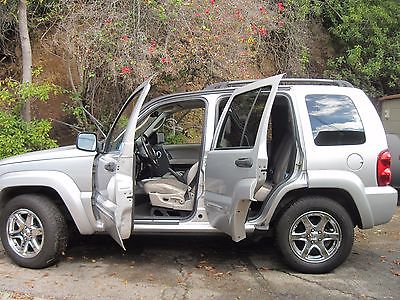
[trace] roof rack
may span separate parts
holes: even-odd
[[[326,85],[330,86],[349,87],[355,87],[350,83],[343,80],[319,79],[297,78],[285,78],[280,80],[280,86],[285,85],[283,86],[292,85]],[[231,88],[237,88],[251,83],[257,80],[242,80],[240,81],[229,81],[221,82],[209,85],[204,88],[204,90],[211,90]]]

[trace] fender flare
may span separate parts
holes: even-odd
[[[351,172],[336,170],[310,170],[306,172],[304,170],[294,181],[275,190],[266,204],[261,216],[252,222],[259,229],[263,230],[268,229],[271,220],[280,202],[289,192],[306,188],[312,191],[312,189],[334,189],[346,191],[352,198],[360,216],[363,229],[364,228],[371,228],[374,224],[373,215],[368,201],[365,194],[365,188],[360,178],[355,174]]]
[[[36,187],[47,187],[52,189],[58,193],[73,219],[78,229],[81,234],[91,234],[95,232],[95,230],[91,223],[81,199],[82,194],[78,187],[72,179],[72,178],[62,172],[56,171],[22,171],[20,172],[14,172],[3,174],[0,178],[0,191],[1,191],[7,188],[12,188],[25,186]]]
[[[372,228],[374,224],[373,214],[368,200],[366,196],[364,184],[358,176],[352,172],[335,170],[333,171],[318,170],[314,171],[308,171],[308,176],[309,188],[329,188],[340,189],[348,192],[353,200],[361,219],[362,227],[365,228]]]

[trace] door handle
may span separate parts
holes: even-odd
[[[240,158],[235,161],[235,165],[238,167],[247,168],[251,168],[253,164],[253,162],[251,158]]]
[[[108,162],[108,163],[104,165],[104,169],[110,172],[114,172],[116,169],[116,163],[114,162]]]

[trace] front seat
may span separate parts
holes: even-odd
[[[149,196],[151,205],[154,206],[177,210],[191,211],[193,209],[194,201],[194,197],[191,192],[192,189],[195,184],[196,177],[198,170],[198,162],[192,166],[184,177],[185,183],[179,181],[175,178],[154,178],[144,181],[144,190]]]

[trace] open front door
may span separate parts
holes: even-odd
[[[96,156],[94,170],[94,192],[93,203],[94,213],[98,222],[102,223],[106,231],[125,249],[122,239],[129,238],[132,230],[133,224],[134,193],[135,167],[134,143],[135,131],[140,110],[150,89],[150,79],[141,84],[131,95],[127,100],[118,115],[107,136],[103,152]]]
[[[210,224],[221,231],[230,235],[234,241],[240,241],[246,237],[245,224],[248,209],[256,191],[266,181],[268,160],[267,149],[267,134],[269,118],[279,83],[284,74],[282,74],[255,82],[235,90],[226,105],[218,124],[212,147],[206,158],[205,179],[205,205]]]

